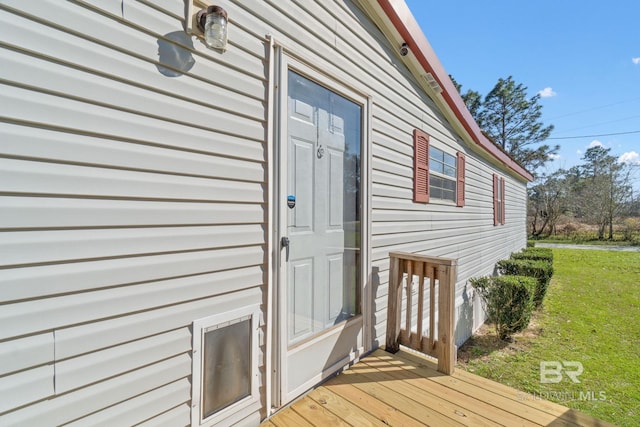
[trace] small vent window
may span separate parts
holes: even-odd
[[[257,374],[257,345],[258,312],[245,309],[224,313],[195,321],[193,325],[194,336],[193,345],[193,387],[192,426],[197,426],[218,424],[232,424],[234,419],[240,419],[250,413],[258,403]]]

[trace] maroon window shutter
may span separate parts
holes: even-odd
[[[457,206],[461,207],[465,205],[465,163],[466,161],[465,154],[458,152],[457,155]]]
[[[500,179],[501,191],[501,224],[505,224],[506,221],[505,216],[505,199],[506,201],[505,192],[505,180],[506,179],[502,178]]]
[[[493,212],[494,226],[499,224],[499,205],[498,194],[499,188],[498,190],[499,180],[497,174],[493,174]]]
[[[429,136],[421,130],[414,129],[414,202],[429,203]]]

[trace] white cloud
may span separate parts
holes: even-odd
[[[550,154],[549,157],[549,159],[553,161],[556,160],[560,159],[561,157],[561,155],[559,154]]]
[[[621,155],[618,159],[618,163],[622,163],[630,165],[640,165],[640,154],[634,151],[629,151],[631,152],[626,152]]]
[[[575,152],[579,155],[582,155],[583,154],[582,150],[579,149]]]
[[[588,146],[587,148],[602,147],[604,147],[604,144],[601,142],[597,140],[593,140]]]
[[[640,57],[634,57],[633,59],[632,57],[632,62],[637,65],[639,65],[640,63]]]
[[[550,87],[545,87],[544,89],[538,92],[538,95],[543,98],[552,97],[556,96],[558,94]]]

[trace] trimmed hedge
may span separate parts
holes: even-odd
[[[469,279],[469,283],[479,294],[490,321],[495,324],[498,337],[503,340],[507,339],[513,334],[524,329],[528,326],[533,308],[533,298],[536,292],[537,282],[534,278],[523,276],[496,276],[494,277],[482,277]]]
[[[518,253],[513,253],[511,256],[512,259],[520,259],[543,260],[553,264],[553,253],[552,249],[548,248],[537,248],[527,248]]]
[[[533,301],[535,307],[540,307],[545,296],[550,281],[553,274],[553,265],[548,261],[525,259],[509,259],[505,260],[501,260],[497,263],[499,271],[502,275],[516,275],[532,277],[537,280],[537,285]]]

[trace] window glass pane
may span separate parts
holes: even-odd
[[[433,159],[430,159],[429,165],[431,173],[432,172],[439,173],[443,173],[443,164]]]
[[[430,159],[429,163],[430,169],[430,189],[452,190],[454,194],[451,196],[450,192],[445,194],[440,191],[431,191],[431,197],[438,198],[450,199],[455,201],[455,197],[456,185],[455,180],[450,180],[449,177],[453,178],[457,178],[457,162],[456,157],[434,147],[430,147]]]
[[[456,163],[456,159],[454,156],[445,153],[444,156],[444,163],[448,165],[453,166],[455,169]]]
[[[456,191],[456,181],[438,176],[434,175],[430,175],[430,193],[431,197],[436,198],[455,201]]]
[[[209,331],[204,334],[203,353],[204,364],[203,368],[202,411],[203,419],[236,402],[250,395],[251,391],[251,323],[249,319]]]
[[[363,106],[289,69],[288,102],[288,135],[287,194],[297,198],[296,205],[287,211],[287,224],[290,242],[287,288],[288,344],[292,345],[359,314],[360,305],[361,228],[362,205],[361,186],[361,148],[363,137]]]
[[[454,191],[456,187],[456,182],[451,180],[445,179],[443,179],[443,183],[442,187],[445,189]]]
[[[440,150],[436,148],[430,147],[429,149],[430,153],[430,157],[441,162],[443,161],[443,155],[444,155],[443,151]]]
[[[332,116],[344,120],[344,135],[345,149],[342,159],[343,180],[342,185],[342,225],[344,233],[344,244],[341,298],[337,295],[331,298],[328,327],[359,314],[360,306],[359,300],[361,229],[361,190],[360,186],[361,168],[362,112],[361,106],[335,93],[331,93],[331,97],[333,109]]]
[[[448,166],[444,166],[444,171],[443,173],[448,176],[454,177],[456,176],[456,172],[455,167]]]
[[[430,192],[432,197],[442,199],[442,191],[440,188],[434,187],[430,187]]]

